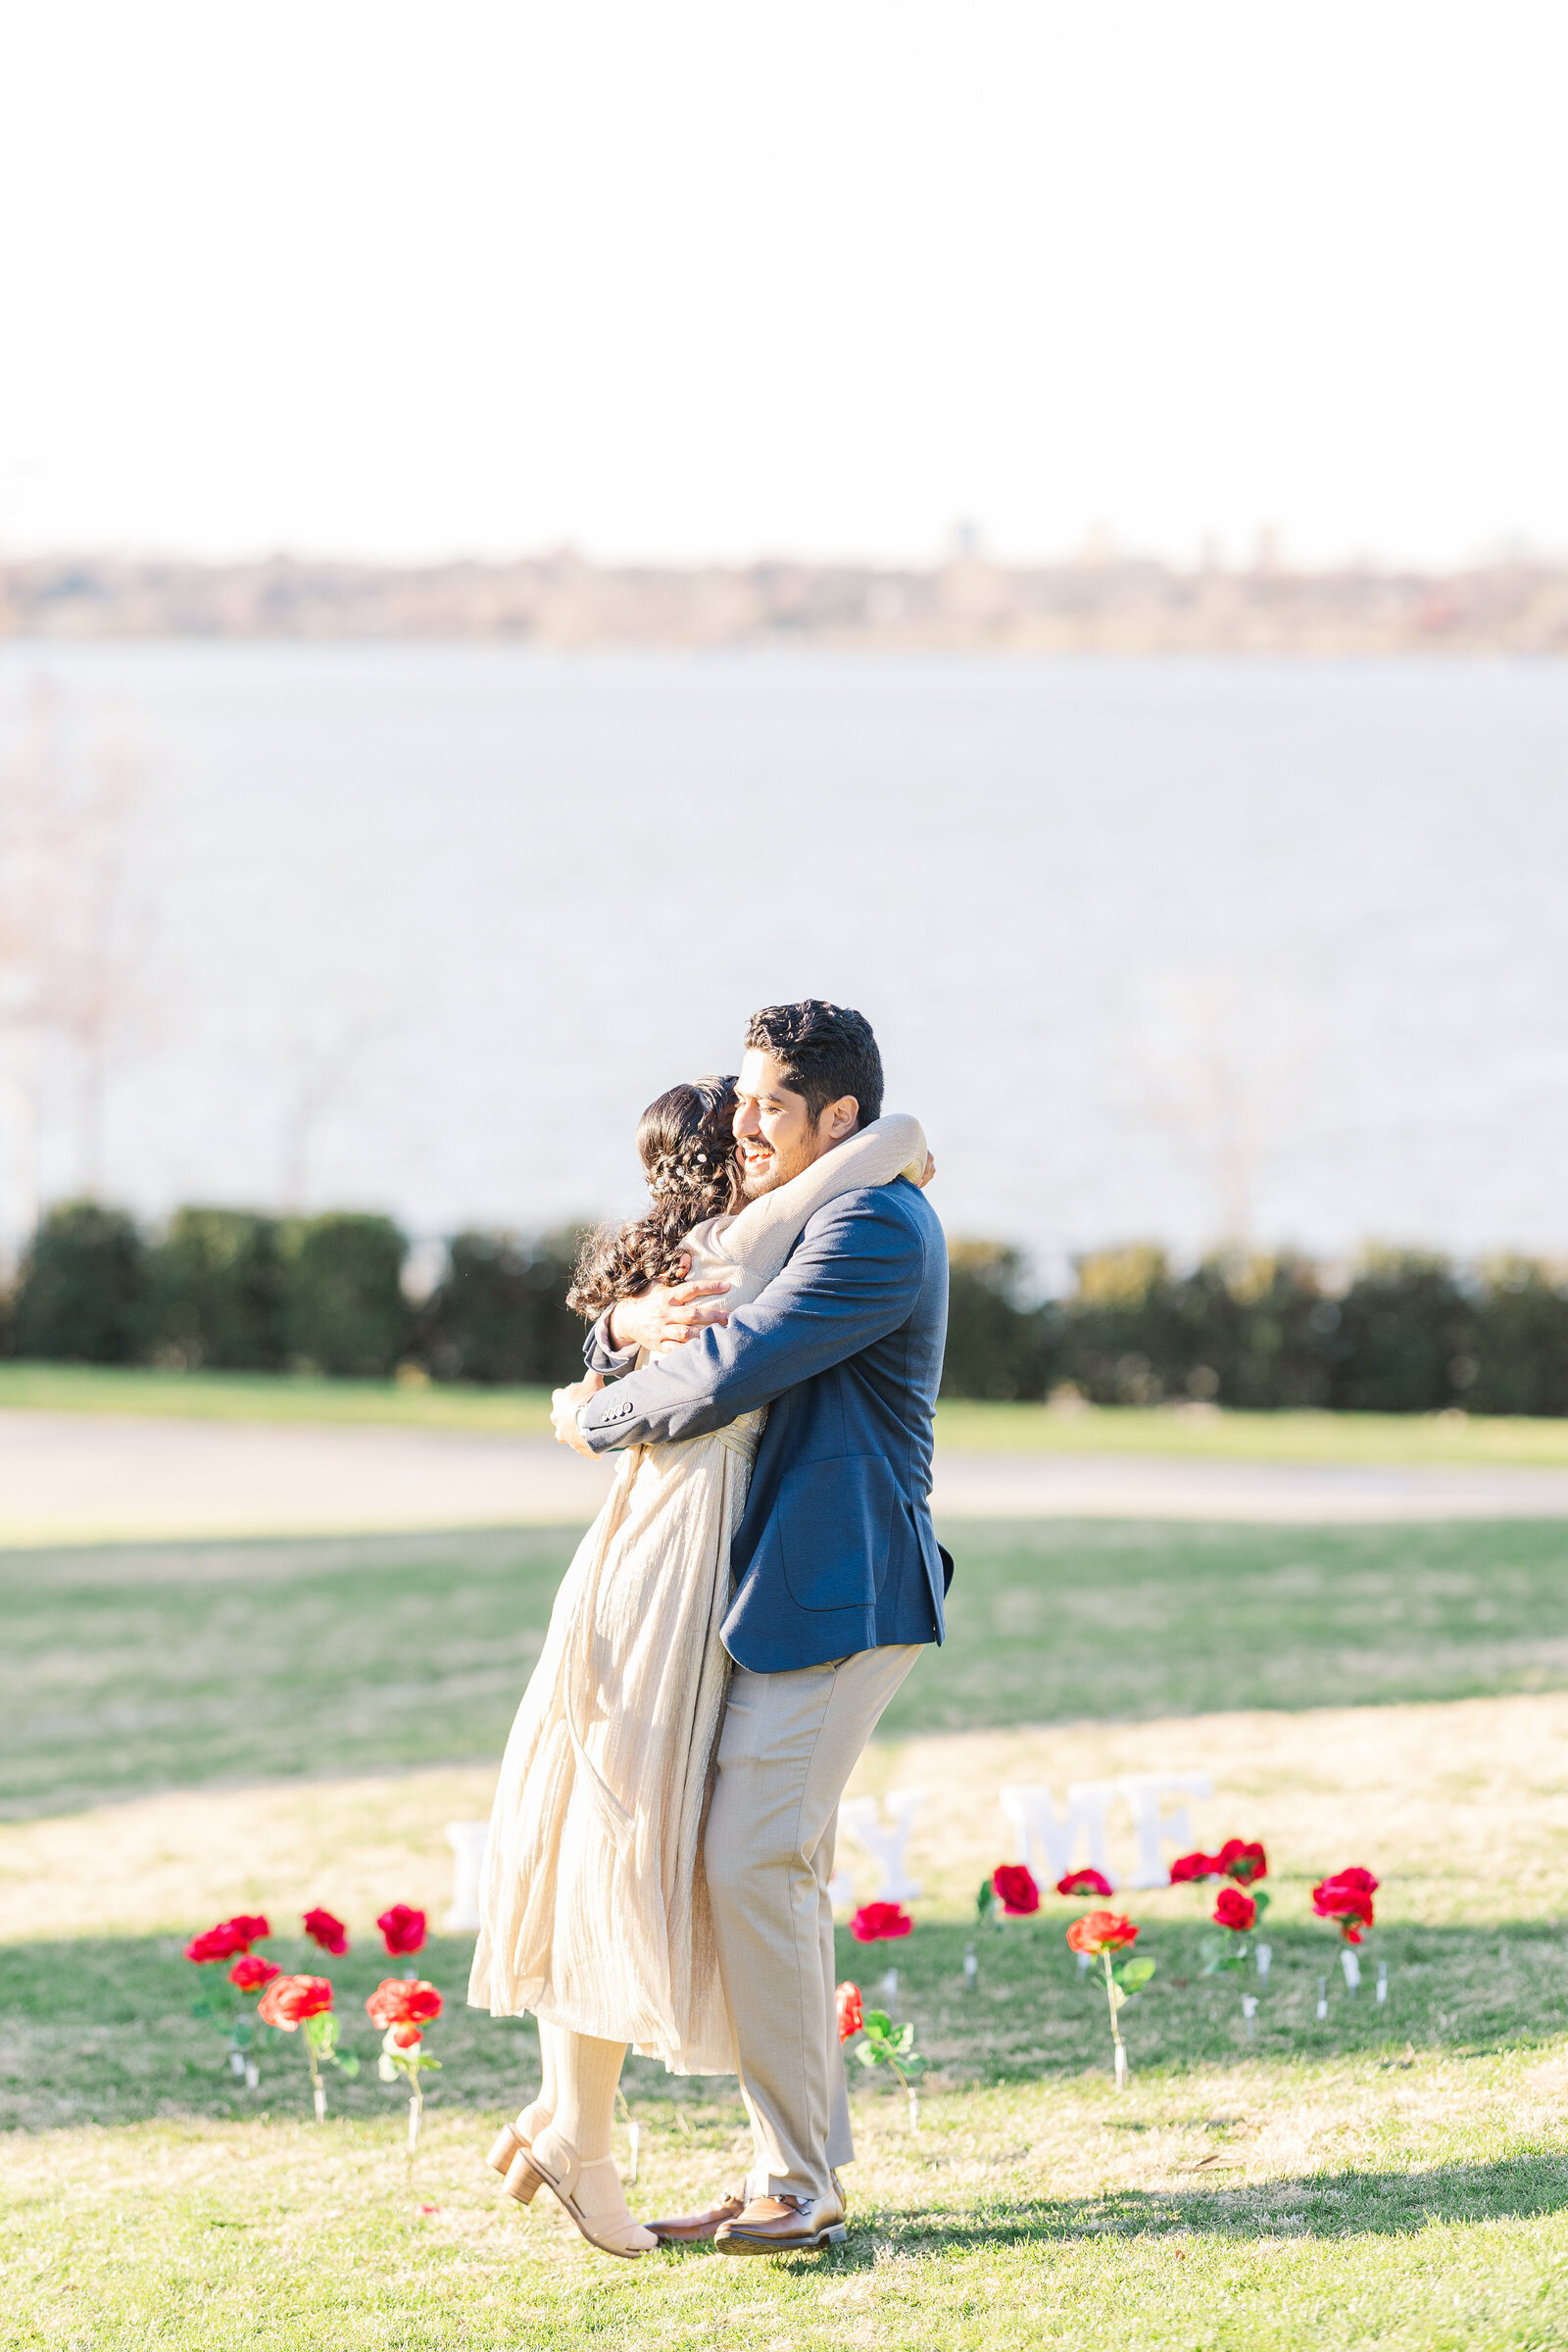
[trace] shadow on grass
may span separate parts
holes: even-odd
[[[847,2268],[870,2268],[888,2244],[903,2252],[965,2252],[1004,2246],[1048,2247],[1098,2238],[1199,2233],[1229,2238],[1309,2236],[1323,2238],[1409,2234],[1437,2221],[1530,2218],[1568,2210],[1568,2168],[1558,2153],[1408,2171],[1356,2171],[1277,2178],[1241,2187],[1126,2189],[1095,2197],[1002,2203],[959,2215],[938,2209],[874,2209],[854,2216],[858,2229],[833,2261]]]
[[[1155,2083],[1248,2062],[1310,2066],[1351,2055],[1402,2066],[1406,2051],[1472,2055],[1556,2040],[1568,2011],[1568,1953],[1560,1922],[1503,1928],[1380,1928],[1364,1955],[1362,1991],[1347,1992],[1328,1931],[1275,1928],[1273,1966],[1250,2037],[1242,2014],[1243,1991],[1258,1989],[1255,1975],[1201,1976],[1201,1923],[1152,1924],[1139,1945],[1158,1962],[1155,1980],[1123,2014],[1134,2074]],[[294,2115],[308,2106],[307,2068],[298,2036],[262,2030],[260,2090],[249,2094],[230,2073],[223,2034],[192,2006],[221,1985],[222,1970],[194,1970],[175,1936],[64,1939],[0,1946],[0,2122],[32,2130],[183,2117],[222,2120]],[[955,2088],[1107,2081],[1109,2052],[1102,1993],[1078,1974],[1055,1918],[985,1936],[958,1926],[923,1925],[899,1949],[898,2016],[910,2021],[941,2084]],[[538,2042],[531,2020],[495,2020],[466,2003],[472,1939],[438,1936],[419,1954],[419,1967],[446,1997],[430,2045],[444,2067],[430,2094],[433,2105],[495,2114],[518,2107],[538,2083]],[[364,2000],[395,1964],[368,1946],[332,1961],[305,1942],[277,1936],[266,1947],[283,1969],[331,1976],[346,2048],[363,2061],[360,2078],[328,2077],[331,2113],[365,2117],[403,2099],[374,2078],[377,2038]],[[629,2060],[623,2086],[648,2124],[709,2134],[724,2145],[743,2120],[729,2078],[670,2078],[656,2061]],[[875,1984],[871,1954],[841,1936],[838,1973]],[[964,1953],[972,1943],[980,1960],[979,1989],[965,1990]],[[1374,1999],[1377,1959],[1389,1965],[1388,2001]],[[1327,1981],[1329,2017],[1316,2018],[1319,1981]],[[878,2095],[853,2069],[859,2096]]]
[[[1153,1981],[1123,2013],[1123,2030],[1136,2074],[1165,2076],[1255,2058],[1290,2062],[1382,2052],[1395,2065],[1406,2047],[1476,2055],[1556,2037],[1568,2013],[1568,1951],[1560,1921],[1482,1927],[1379,1928],[1361,1950],[1362,1987],[1351,1993],[1340,1966],[1340,1946],[1330,1930],[1270,1924],[1273,1964],[1265,1986],[1251,1971],[1202,1976],[1203,1921],[1161,1922],[1152,1898],[1138,1949],[1157,1962]],[[951,2081],[997,2083],[1109,2071],[1109,2047],[1103,1994],[1093,1978],[1081,1978],[1063,1937],[1072,1907],[1061,1905],[1061,1915],[989,1932],[926,1925],[900,1947],[898,2012],[916,2021],[919,2045]],[[869,1986],[877,1981],[866,1952],[840,1938],[839,1971]],[[972,1946],[979,1966],[978,1988],[965,1990],[964,1954]],[[1243,1994],[1259,1996],[1250,2034],[1243,2015]],[[1379,1962],[1389,1970],[1384,2002],[1375,1997]],[[1316,2016],[1321,1989],[1329,2016]]]

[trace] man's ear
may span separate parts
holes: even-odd
[[[858,1116],[858,1103],[856,1098],[847,1096],[826,1106],[823,1116],[829,1140],[834,1143],[844,1140],[855,1130]]]

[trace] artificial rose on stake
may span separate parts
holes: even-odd
[[[1034,1915],[1040,1908],[1040,1891],[1032,1873],[1023,1864],[1003,1864],[998,1866],[982,1884],[976,1902],[977,1916],[983,1925],[1001,1918],[1018,1918]]]
[[[1246,1887],[1267,1875],[1266,1853],[1262,1843],[1232,1838],[1214,1855],[1198,1850],[1178,1858],[1170,1865],[1169,1880],[1171,1885],[1200,1884],[1213,1878],[1230,1878]]]
[[[251,1944],[270,1934],[270,1923],[263,1915],[238,1915],[195,1936],[184,1948],[184,1957],[199,1969],[230,1961],[225,1980],[205,1979],[191,2011],[194,2016],[212,2021],[227,2043],[229,2068],[253,2089],[259,2086],[259,2068],[253,2053],[256,2040],[256,2015],[239,1997],[259,1990],[280,1973],[272,1963],[250,1951]]]
[[[1114,1890],[1109,1881],[1099,1870],[1084,1868],[1069,1873],[1055,1883],[1054,1892],[1064,1897],[1082,1899],[1098,1896],[1109,1897]]]
[[[1204,1935],[1200,1945],[1204,1976],[1243,1969],[1248,1963],[1251,1948],[1247,1940],[1268,1907],[1270,1898],[1262,1890],[1254,1893],[1240,1886],[1230,1885],[1220,1890],[1211,1916],[1214,1926],[1223,1933]]]
[[[324,2064],[337,2065],[348,2078],[359,2074],[359,2058],[338,2051],[339,2021],[333,2011],[333,1987],[328,1980],[307,1975],[277,1977],[269,1986],[259,2003],[260,2020],[284,2032],[303,2030],[311,2076],[316,2122],[325,2121],[325,2085],[319,2068]]]
[[[227,1972],[229,1983],[242,1992],[260,1991],[281,1974],[280,1968],[260,1954],[248,1953],[236,1960]]]
[[[1266,1853],[1262,1842],[1248,1842],[1236,1838],[1224,1842],[1215,1858],[1219,1875],[1228,1877],[1245,1887],[1268,1875]]]
[[[407,1957],[418,1952],[426,1941],[426,1914],[404,1903],[396,1903],[379,1916],[376,1923],[389,1957]]]
[[[422,2115],[422,2072],[440,2070],[440,2062],[427,2054],[423,2046],[423,2027],[442,2014],[442,1995],[428,1981],[394,1978],[383,1981],[366,2002],[367,2013],[384,2032],[377,2072],[381,2081],[390,2082],[402,2074],[410,2089],[408,2152],[412,2166]]]
[[[914,2028],[911,2022],[896,2027],[884,2010],[863,2010],[861,1990],[849,1981],[835,1988],[841,2044],[853,2044],[858,2061],[869,2069],[888,2063],[906,2092],[911,2131],[918,2129],[918,2098],[912,2078],[922,2070],[926,2060],[913,2050]]]
[[[270,1932],[269,1920],[263,1915],[238,1915],[196,1936],[185,1948],[184,1957],[198,1965],[230,1959],[249,1950],[254,1943],[267,1937]]]
[[[1155,1961],[1147,1955],[1113,1968],[1112,1953],[1129,1948],[1141,1931],[1124,1916],[1097,1909],[1072,1924],[1066,1932],[1066,1940],[1074,1952],[1102,1962],[1112,2038],[1116,2088],[1123,2089],[1127,2073],[1127,2060],[1119,2027],[1119,2011],[1150,1980],[1155,1971]]]
[[[1170,1866],[1169,1883],[1173,1886],[1187,1884],[1200,1884],[1211,1878],[1223,1875],[1217,1857],[1198,1850],[1177,1858]]]
[[[1370,1929],[1374,1922],[1373,1896],[1380,1883],[1371,1873],[1360,1867],[1349,1867],[1332,1875],[1311,1890],[1315,1914],[1338,1922],[1342,1937],[1341,1965],[1347,1985],[1351,1992],[1357,1991],[1360,1983],[1359,1958],[1352,1947],[1361,1944],[1363,1929]],[[1320,1985],[1319,2017],[1327,2016],[1326,2002]],[[1386,1997],[1387,1973],[1381,1973],[1380,1998]]]
[[[1356,1867],[1336,1872],[1312,1889],[1312,1902],[1317,1916],[1337,1921],[1345,1943],[1357,1945],[1362,1939],[1361,1930],[1374,1924],[1373,1896],[1380,1883],[1369,1871]]]
[[[895,1902],[879,1901],[864,1905],[855,1913],[850,1922],[850,1933],[856,1940],[864,1943],[874,1943],[906,1936],[912,1932],[913,1921],[902,1905]],[[897,1972],[890,1967],[885,1973],[883,1989],[891,1993],[897,1990]]]
[[[349,1942],[346,1926],[329,1911],[317,1906],[304,1914],[302,1923],[307,1936],[331,1956],[342,1957],[348,1952]]]
[[[874,1942],[906,1936],[911,1933],[913,1921],[901,1904],[882,1901],[865,1904],[855,1913],[850,1923],[850,1933],[858,1942]]]

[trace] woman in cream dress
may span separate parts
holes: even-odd
[[[566,1573],[503,1761],[491,1822],[469,1999],[501,2016],[537,2016],[544,2075],[541,2092],[490,2151],[520,2202],[547,2183],[594,2244],[632,2256],[659,2242],[630,2219],[610,2150],[614,2094],[627,2044],[678,2073],[734,2073],[736,2062],[710,1917],[701,1844],[710,1767],[730,1665],[718,1634],[731,1597],[730,1555],[766,1412],[758,1410],[711,1434],[618,1455],[612,1489]],[[887,1115],[738,1212],[710,1208],[734,1201],[733,1083],[727,1079],[672,1089],[646,1112],[637,1139],[656,1203],[652,1215],[590,1248],[571,1302],[594,1312],[689,1261],[691,1280],[728,1280],[727,1309],[748,1302],[781,1269],[811,1214],[842,1193],[929,1172],[924,1135],[914,1118]]]

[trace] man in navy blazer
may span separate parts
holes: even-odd
[[[591,1454],[705,1434],[764,1403],[769,1409],[732,1556],[737,1585],[721,1632],[733,1664],[704,1851],[714,1930],[757,2154],[745,2196],[654,2229],[667,2238],[712,2237],[727,2254],[766,2254],[834,2242],[846,2233],[837,2167],[854,2156],[835,1999],[830,1880],[839,1797],[877,1720],[928,1641],[942,1641],[949,1562],[937,1543],[929,1509],[934,1410],[945,1342],[948,1273],[943,1230],[919,1188],[903,1180],[839,1196],[811,1217],[782,1272],[749,1304],[728,1315],[712,1295],[722,1284],[659,1286],[603,1315],[586,1344],[591,1382],[556,1393],[557,1434]],[[881,1114],[882,1065],[872,1031],[859,1013],[812,1000],[760,1011],[749,1026],[735,1124],[744,1186],[751,1197],[784,1182]],[[639,1349],[685,1342],[631,1370]]]

